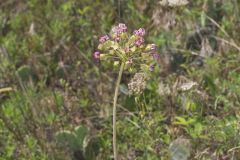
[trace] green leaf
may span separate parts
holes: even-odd
[[[120,91],[126,95],[129,95],[129,91],[127,87],[127,86],[122,84],[121,86],[120,84]]]
[[[176,116],[175,119],[177,120],[173,123],[176,124],[188,126],[196,122],[196,120],[192,118],[190,118],[186,119],[182,117]]]
[[[188,125],[187,120],[186,122],[185,118],[181,117],[177,117],[179,116],[175,117],[176,121],[175,120],[174,124],[187,125]]]

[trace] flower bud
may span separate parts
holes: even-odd
[[[152,52],[152,53],[156,51],[157,49],[156,45],[154,44],[148,44],[145,49],[146,52]]]
[[[119,61],[114,61],[114,66],[118,66],[119,65]]]
[[[100,60],[103,60],[107,58],[107,54],[100,54]]]
[[[93,57],[94,55],[94,59],[98,59],[96,60],[100,59],[100,53],[101,52],[98,51],[94,52]]]
[[[150,50],[152,51],[156,51],[157,49],[157,48],[156,44],[150,44]]]
[[[154,53],[153,55],[152,53],[153,59],[158,60],[160,57],[160,55],[156,53]]]
[[[118,36],[114,37],[114,41],[117,42],[121,41],[120,40],[120,38],[121,37]]]

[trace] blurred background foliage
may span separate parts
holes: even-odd
[[[112,141],[111,114],[114,85],[118,70],[109,69],[110,64],[102,64],[93,60],[92,53],[95,51],[99,35],[108,33],[113,25],[119,22],[126,23],[130,31],[142,27],[147,31],[147,41],[157,44],[160,55],[159,66],[151,76],[144,94],[138,97],[129,96],[126,86],[133,74],[125,72],[123,77],[118,109],[117,136],[120,159],[139,160],[163,160],[174,159],[183,160],[184,155],[187,159],[218,160],[240,160],[240,66],[240,11],[240,2],[236,0],[197,0],[191,1],[185,6],[172,6],[164,5],[158,0],[28,0],[6,0],[0,2],[0,88],[12,87],[13,91],[0,93],[0,160],[24,159],[39,160],[60,159],[92,160],[105,160],[112,159]],[[59,133],[65,134],[67,138],[59,140]],[[83,127],[85,131],[77,133],[79,127]],[[82,143],[75,144],[75,139],[79,139]]]

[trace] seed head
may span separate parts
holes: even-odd
[[[131,80],[129,84],[128,83],[129,94],[133,95],[137,95],[141,94],[144,90],[146,86],[146,80],[147,78],[145,73],[136,73],[132,79]]]

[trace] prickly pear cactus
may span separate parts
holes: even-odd
[[[58,132],[56,136],[56,139],[59,144],[65,146],[69,147],[70,149],[74,151],[79,149],[81,146],[78,144],[77,139],[74,133],[73,133],[69,131],[63,130],[65,131]]]
[[[88,135],[88,130],[86,127],[82,126],[78,126],[72,132],[67,130],[61,131],[56,134],[56,139],[57,141],[60,145],[65,147],[66,145],[73,153],[74,159],[81,159],[94,160],[97,155],[99,148],[99,142],[97,138],[90,138]],[[85,158],[79,158],[79,156],[82,157],[82,156]]]
[[[19,77],[21,81],[26,82],[30,80],[35,80],[36,77],[35,76],[30,66],[26,65],[22,65],[24,66],[19,67],[16,72],[17,76]]]
[[[74,131],[75,134],[79,145],[82,146],[83,149],[83,144],[85,139],[86,139],[88,132],[87,128],[82,126],[79,126],[75,128],[75,133]]]
[[[88,141],[88,142],[85,148],[84,147],[84,152],[86,160],[95,160],[97,155],[99,152],[100,145],[100,141],[99,138],[90,138]]]
[[[56,139],[59,144],[64,146],[66,145],[73,151],[81,150],[83,149],[83,145],[84,139],[85,139],[88,132],[88,130],[87,128],[82,126],[79,126],[74,129],[74,132],[71,132],[67,130],[61,131],[56,134]]]

